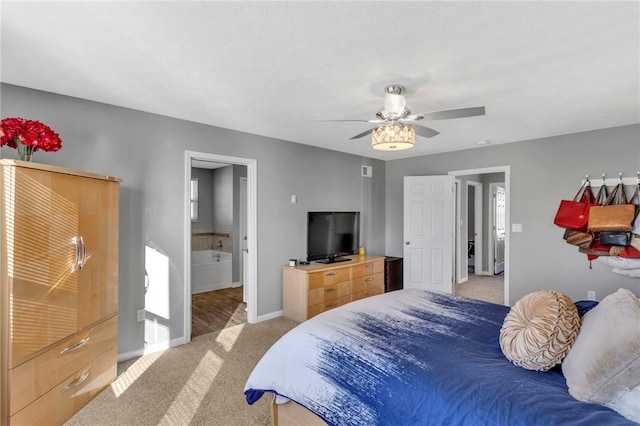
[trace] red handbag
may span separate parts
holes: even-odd
[[[589,210],[592,205],[597,205],[591,187],[590,183],[587,179],[579,190],[573,200],[561,200],[560,205],[554,219],[554,224],[562,228],[579,231],[586,231],[587,229],[589,214]]]

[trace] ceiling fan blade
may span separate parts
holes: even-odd
[[[433,129],[426,127],[417,125],[413,125],[414,128],[417,135],[427,138],[431,138],[441,133]]]
[[[312,119],[312,121],[317,122],[369,122],[368,120],[356,119]]]
[[[352,140],[360,138],[372,133],[374,129],[373,128],[366,131],[356,135],[350,138],[350,140]]]
[[[438,111],[426,113],[418,114],[418,116],[421,116],[425,119],[429,120],[450,119],[470,117],[482,115],[485,115],[485,106],[475,107],[456,109]]]
[[[386,122],[388,120],[382,119],[373,119],[369,120],[355,119],[312,119],[312,121],[317,122],[360,122],[373,123],[377,124]]]

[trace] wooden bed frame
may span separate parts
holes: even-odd
[[[276,404],[274,395],[271,404],[271,422],[272,426],[327,426],[327,423],[311,411],[293,401],[290,401],[283,404]]]

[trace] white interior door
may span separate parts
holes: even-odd
[[[494,192],[493,196],[494,204],[493,224],[494,234],[494,274],[498,274],[504,271],[505,259],[505,246],[506,224],[506,201],[505,188],[502,186],[493,186]]]
[[[453,191],[454,181],[453,176],[404,176],[404,278],[404,288],[416,288],[447,293],[452,293],[453,275]]]

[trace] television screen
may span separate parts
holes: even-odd
[[[307,255],[307,261],[319,261],[327,263],[349,259],[340,259],[339,256],[355,254],[358,252],[359,242],[359,232],[360,212],[308,212]]]

